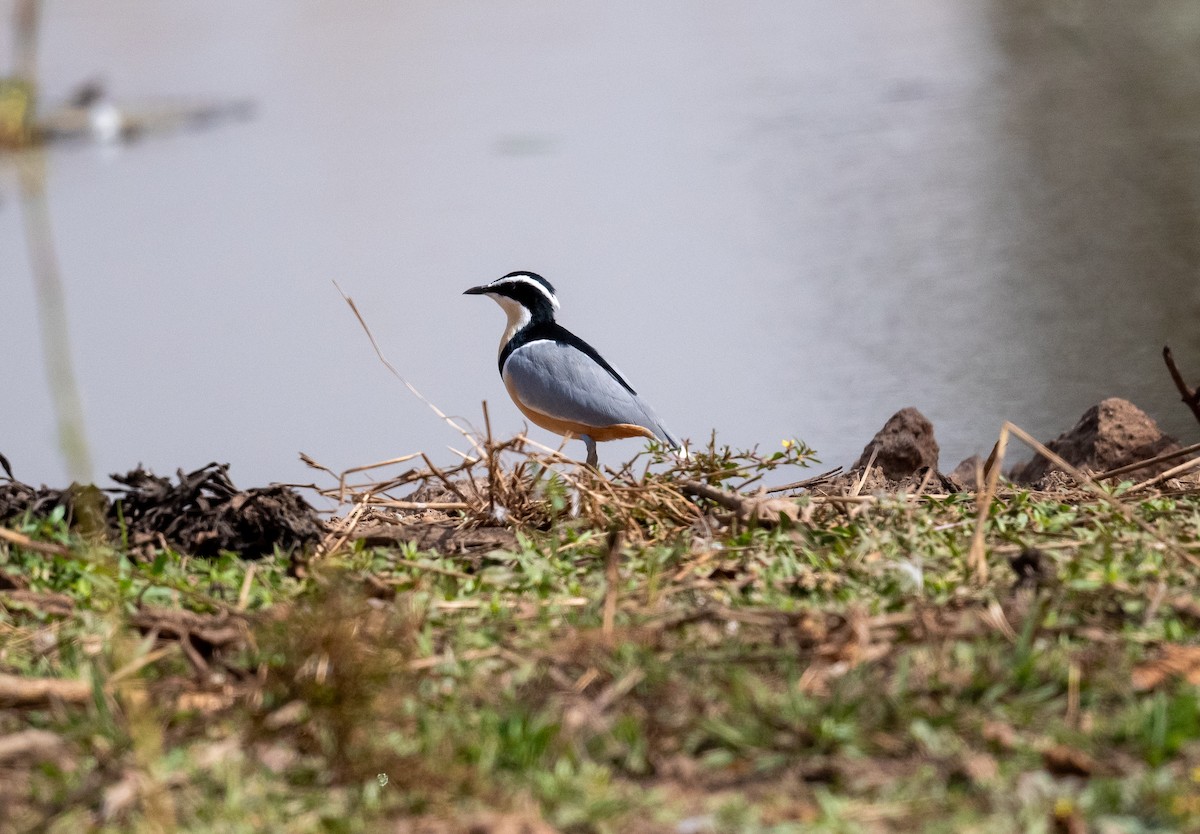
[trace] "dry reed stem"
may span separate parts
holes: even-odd
[[[446,512],[472,510],[473,505],[462,502],[427,502],[381,499],[370,502],[372,507],[417,511],[439,511]]]
[[[915,498],[921,496],[931,480],[935,472],[933,467],[926,468],[926,470],[914,494]]]
[[[110,688],[125,678],[131,676],[145,667],[174,652],[177,648],[177,644],[170,644],[137,657],[114,672],[105,683],[106,688]]]
[[[436,466],[426,454],[422,452],[420,455],[425,462],[430,471],[438,478],[447,489],[453,493],[464,503],[470,503],[467,497],[449,477]]]
[[[370,464],[353,467],[338,473],[316,461],[307,454],[301,453],[300,458],[308,467],[327,473],[338,481],[337,489],[324,489],[314,488],[320,495],[334,500],[339,504],[346,503],[348,493],[359,492],[366,489],[376,494],[411,481],[410,473],[386,481],[366,482],[362,484],[349,484],[347,480],[348,476],[406,462],[421,457],[422,453],[414,453],[391,459]]]
[[[249,602],[249,596],[252,585],[253,579],[257,569],[257,563],[251,563],[247,569],[240,588],[236,608],[239,611],[245,611]]]
[[[1112,469],[1095,476],[1095,480],[1101,481],[1129,473],[1149,466],[1168,461],[1194,453],[1200,452],[1200,444],[1195,444],[1142,461],[1129,464]]]
[[[615,617],[618,605],[618,597],[620,577],[619,572],[619,559],[621,543],[621,534],[619,528],[614,527],[610,532],[608,537],[605,570],[605,579],[606,583],[602,617],[602,634],[605,645],[611,648],[614,644]]]
[[[66,556],[70,554],[69,548],[59,544],[37,541],[24,534],[0,526],[0,540],[6,541],[28,551],[57,556]]]
[[[558,462],[576,464],[580,464],[580,462],[565,455],[562,450],[567,442],[564,438],[563,445],[557,450],[540,443],[528,437],[528,435],[523,432],[516,435],[514,439],[533,447],[540,452],[549,456]]]
[[[45,371],[54,409],[60,450],[72,480],[85,485],[92,482],[92,459],[87,439],[82,400],[74,367],[61,271],[53,231],[47,193],[47,168],[44,150],[34,148],[22,152],[16,159],[19,184],[19,194],[28,255],[35,288]],[[29,3],[29,7],[36,20],[36,3]]]
[[[996,492],[1001,468],[1006,451],[1010,424],[1006,422],[1002,427],[997,441],[984,467],[984,491],[977,495],[977,516],[967,559],[967,567],[979,585],[986,584],[988,577],[988,569],[984,536],[984,530],[988,514]]]
[[[863,496],[861,495],[819,495],[811,497],[811,501],[815,504],[822,505],[832,504],[831,505],[849,504],[851,505],[879,503],[879,497],[872,495]]]
[[[850,493],[850,497],[857,497],[860,493],[864,485],[867,478],[871,472],[878,455],[880,446],[876,445],[873,449],[870,457],[863,471],[862,475]]]
[[[495,517],[496,468],[495,449],[487,401],[483,399],[482,404],[486,434],[486,444],[485,442],[488,483],[488,512],[490,517]]]
[[[335,281],[334,285],[356,317],[367,336],[378,358],[391,373],[416,397],[425,404],[441,419],[467,439],[474,449],[481,455],[485,452],[469,432],[461,427],[457,423],[423,395],[390,363],[383,354],[373,334],[352,298],[347,295]]]
[[[354,467],[344,471],[338,477],[339,482],[338,486],[339,502],[343,502],[347,487],[346,478],[350,475],[407,462],[422,456],[420,453],[415,453],[363,466]]]
[[[768,494],[792,490],[808,488],[822,483],[842,473],[843,467],[839,466],[819,475],[806,479],[787,484],[782,486],[768,487],[766,491]]]
[[[1071,661],[1068,667],[1068,688],[1065,721],[1072,728],[1077,728],[1080,714],[1080,699],[1081,669],[1078,661]]]
[[[314,560],[337,551],[347,543],[350,539],[369,506],[369,497],[370,493],[366,493],[362,498],[356,497],[354,507],[348,515],[331,525],[329,531],[316,548],[314,555]]]
[[[1200,457],[1197,457],[1176,466],[1158,475],[1140,483],[1130,488],[1126,493],[1126,495],[1154,486],[1176,477],[1192,469],[1200,467]]]
[[[604,712],[617,701],[631,690],[646,677],[646,673],[641,669],[636,668],[631,670],[603,690],[592,702],[593,708],[599,713]]]
[[[46,706],[56,701],[76,705],[84,705],[92,699],[93,687],[89,681],[78,679],[56,678],[33,678],[0,673],[0,708],[38,708]]]
[[[469,599],[465,600],[441,600],[432,602],[432,607],[441,612],[450,612],[464,610],[474,610],[487,607],[495,606],[503,608],[513,608],[525,606],[543,607],[547,608],[564,607],[569,608],[584,607],[591,604],[591,600],[585,597],[568,597],[560,599],[486,600]]]
[[[14,75],[32,88],[37,87],[37,60],[42,3],[38,0],[18,0],[13,11],[13,25],[15,30],[13,67]]]

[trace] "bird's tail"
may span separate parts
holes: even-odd
[[[638,403],[643,412],[646,421],[643,425],[651,429],[658,440],[664,444],[679,457],[686,459],[688,456],[685,444],[668,429],[654,410],[646,403],[638,398]]]
[[[669,431],[661,421],[655,421],[655,432],[659,439],[665,444],[679,457],[686,460],[688,457],[688,452],[685,444]]]

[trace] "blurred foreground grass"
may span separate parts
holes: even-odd
[[[697,523],[672,525],[648,512],[638,528],[614,531],[581,516],[517,530],[516,546],[466,557],[354,543],[314,561],[287,553],[249,563],[230,553],[207,560],[80,539],[59,511],[12,526],[49,553],[0,541],[0,729],[0,831],[798,832],[961,831],[1200,831],[1200,496],[1195,492],[1100,500],[1068,485],[1057,492],[1002,490],[986,518],[990,578],[979,584],[964,569],[978,508],[973,493],[915,497],[901,492],[848,502],[797,498],[801,521],[755,525],[712,510]],[[48,696],[14,695],[45,679],[74,686]],[[564,495],[549,488],[544,499],[562,510]]]

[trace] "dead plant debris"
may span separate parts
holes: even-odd
[[[1135,667],[1132,673],[1133,687],[1139,691],[1149,691],[1160,687],[1174,680],[1181,679],[1192,685],[1200,686],[1200,645],[1163,644],[1153,657]]]
[[[233,486],[226,464],[213,463],[189,473],[178,472],[175,480],[157,476],[140,468],[110,476],[120,486],[110,491],[112,498],[93,487],[74,485],[62,490],[34,487],[12,480],[0,484],[0,522],[23,516],[46,516],[61,507],[69,524],[88,532],[100,530],[115,538],[123,534],[132,548],[165,546],[190,555],[210,557],[226,550],[253,560],[272,553],[277,547],[286,553],[316,543],[325,529],[312,507],[294,489],[279,485],[242,491]]]
[[[330,483],[313,491],[339,508],[326,524],[289,488],[238,491],[218,465],[167,480],[138,471],[119,479],[99,518],[125,520],[128,549],[32,519],[62,506],[65,520],[81,520],[96,493],[0,484],[0,509],[20,525],[0,545],[0,798],[24,831],[78,825],[209,830],[254,819],[263,830],[321,831],[353,818],[370,830],[635,832],[842,830],[1092,830],[1125,819],[1181,828],[1200,805],[1200,726],[1196,725],[1200,493],[1187,479],[1123,484],[1083,470],[1009,426],[994,454],[975,469],[980,492],[966,492],[925,464],[896,481],[869,459],[857,471],[796,479],[812,452],[799,443],[768,454],[705,445],[684,462],[654,451],[600,474],[522,438],[477,437],[453,466],[416,454],[340,473],[311,462]],[[1015,486],[1001,476],[1008,438],[1022,440],[1059,469],[1035,488]],[[257,562],[219,554],[242,544]]]

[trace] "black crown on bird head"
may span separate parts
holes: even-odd
[[[536,273],[525,271],[514,271],[487,284],[469,289],[463,294],[503,296],[514,300],[530,311],[535,319],[553,319],[555,310],[560,307],[554,288],[547,279]]]

